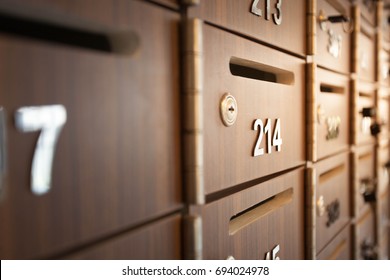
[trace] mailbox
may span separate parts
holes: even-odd
[[[291,172],[248,188],[236,193],[201,206],[194,206],[190,208],[191,215],[198,216],[201,221],[202,234],[201,249],[203,259],[258,259],[304,259],[304,205],[303,190],[304,170],[301,168]]]

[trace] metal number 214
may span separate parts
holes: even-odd
[[[275,127],[273,131],[272,140],[271,137],[271,121],[270,119],[266,119],[266,123],[265,127],[261,119],[256,119],[253,126],[253,130],[258,131],[259,131],[258,136],[253,152],[253,156],[259,156],[264,154],[264,148],[261,148],[261,144],[263,137],[264,133],[267,137],[266,141],[267,149],[267,153],[271,153],[272,151],[272,146],[276,147],[276,151],[281,151],[281,146],[283,142],[281,136],[281,134],[280,119],[276,119]]]

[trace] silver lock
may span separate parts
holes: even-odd
[[[238,108],[237,103],[235,99],[231,94],[227,93],[225,94],[224,94],[221,100],[220,107],[220,112],[221,118],[225,126],[232,126],[235,122],[237,118],[238,112]]]

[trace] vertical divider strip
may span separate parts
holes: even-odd
[[[198,19],[187,19],[184,23],[184,36],[185,40],[183,53],[184,73],[184,90],[183,94],[184,110],[184,130],[183,134],[184,140],[184,170],[185,186],[187,202],[191,204],[205,204],[203,162],[204,164],[203,141],[203,56],[203,22]]]

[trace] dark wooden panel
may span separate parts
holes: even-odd
[[[318,65],[345,73],[348,73],[350,69],[350,33],[343,31],[343,25],[339,23],[333,24],[327,21],[322,29],[318,21],[317,26],[317,55],[316,57]],[[332,1],[322,0],[317,0],[317,16],[322,12],[325,17],[339,15],[343,15],[350,16],[350,6],[349,1],[345,0]],[[348,23],[346,27],[348,29]]]
[[[375,44],[375,32],[373,28],[369,26],[362,20],[361,31],[358,36],[359,51],[358,56],[359,63],[358,72],[359,78],[371,82],[375,81],[375,57],[376,53]]]
[[[376,18],[376,5],[375,1],[370,1],[358,0],[356,4],[360,6],[361,16],[364,20],[372,26],[376,25],[375,24]]]
[[[377,169],[378,183],[377,185],[378,193],[381,194],[387,191],[389,187],[389,172],[386,166],[390,159],[389,146],[389,140],[387,139],[379,142],[378,150],[377,155],[378,153],[378,158],[377,162],[378,164]]]
[[[316,241],[317,253],[319,253],[331,240],[350,220],[351,215],[350,206],[350,199],[349,195],[350,191],[350,185],[349,178],[350,174],[349,157],[349,153],[345,153],[328,158],[319,162],[314,165],[316,172],[316,183],[316,205],[317,209],[316,224]]]
[[[375,84],[362,82],[363,81],[358,81],[358,86],[357,109],[358,113],[357,118],[357,145],[366,144],[373,144],[375,140],[375,137],[371,135],[370,127],[375,121],[375,116],[363,118],[363,108],[375,108]]]
[[[390,85],[390,42],[384,42],[381,49],[379,51],[379,64],[380,62],[379,68],[379,72],[378,79],[382,86],[389,87]]]
[[[203,232],[203,259],[225,259],[231,256],[237,259],[265,259],[266,253],[273,250],[276,246],[280,245],[278,256],[282,259],[304,259],[304,224],[303,169],[299,169],[219,200],[203,206],[193,207],[190,212],[201,215]],[[249,214],[251,221],[235,231],[236,227],[228,223],[239,214],[249,209],[255,209],[255,213]],[[281,193],[288,194],[285,202],[277,196]],[[280,200],[277,204],[274,199]]]
[[[329,244],[318,254],[316,259],[321,260],[352,260],[352,247],[351,228],[348,224],[343,230],[334,237],[330,244]]]
[[[369,259],[371,255],[366,255],[371,250],[364,250],[365,247],[370,246],[375,246],[375,237],[374,226],[375,224],[373,211],[369,207],[366,212],[361,216],[355,226],[356,258],[359,259]]]
[[[210,26],[204,24],[204,96],[203,100],[204,112],[204,141],[205,161],[204,159],[206,194],[207,194],[276,172],[300,165],[304,163],[304,61],[233,35]],[[232,126],[228,127],[223,124],[220,114],[220,104],[224,93],[229,93],[234,96],[237,102],[238,112],[237,120]],[[266,127],[268,118],[271,125],[272,133],[264,134],[260,147],[264,149],[264,154],[260,156],[252,156],[260,132],[254,130],[255,119],[260,119]],[[279,152],[275,147],[271,147],[271,151],[266,150],[267,137],[275,135],[276,119],[280,119],[280,137],[283,142]],[[282,77],[277,76],[281,73]]]
[[[288,1],[270,0],[270,16],[267,21],[266,17],[265,1],[258,1],[257,7],[263,11],[263,16],[259,17],[251,12],[252,4],[256,1],[250,0],[220,0],[214,1],[204,0],[200,0],[200,4],[189,9],[188,13],[190,17],[197,17],[206,21],[235,31],[249,36],[295,53],[301,54],[305,54],[306,34],[305,24],[306,12],[306,1],[302,0]],[[276,25],[273,20],[273,14],[277,14],[276,5],[277,1],[281,3],[281,8],[282,20],[280,25]]]
[[[390,121],[389,99],[389,96],[387,95],[380,95],[378,99],[378,120],[380,125],[381,123],[381,129],[380,138],[385,139],[389,139]],[[385,92],[389,92],[388,89],[383,91]]]
[[[181,220],[180,215],[173,215],[175,216],[168,217],[130,232],[122,234],[119,236],[97,244],[81,251],[67,255],[65,259],[102,259],[111,260],[128,259],[151,260],[156,259],[160,260],[165,259],[181,259],[181,229],[180,231]]]
[[[357,169],[356,173],[357,175],[357,179],[355,189],[355,206],[356,216],[360,216],[364,212],[365,212],[370,203],[365,201],[363,194],[366,192],[371,192],[374,190],[375,186],[374,159],[375,160],[374,150],[374,146],[370,145],[362,146],[357,149]]]
[[[25,258],[46,257],[78,245],[93,238],[98,238],[146,220],[180,208],[181,204],[179,137],[178,30],[179,15],[143,2],[123,0],[119,6],[111,6],[114,13],[85,6],[88,11],[93,10],[110,17],[135,33],[139,40],[139,47],[132,56],[126,56],[14,37],[2,34],[0,38],[0,79],[1,105],[7,110],[9,155],[8,182],[0,207],[0,218],[2,225],[0,232],[0,258]],[[35,105],[62,104],[67,108],[68,119],[60,135],[54,160],[52,190],[47,194],[39,197],[32,194],[29,188],[31,163],[38,133],[21,133],[16,130],[13,115],[17,108]]]
[[[316,107],[317,111],[317,154],[319,159],[347,149],[348,148],[350,123],[349,114],[349,81],[348,77],[318,68],[317,72],[318,76],[316,86],[317,103]],[[338,124],[338,133],[335,129]]]

